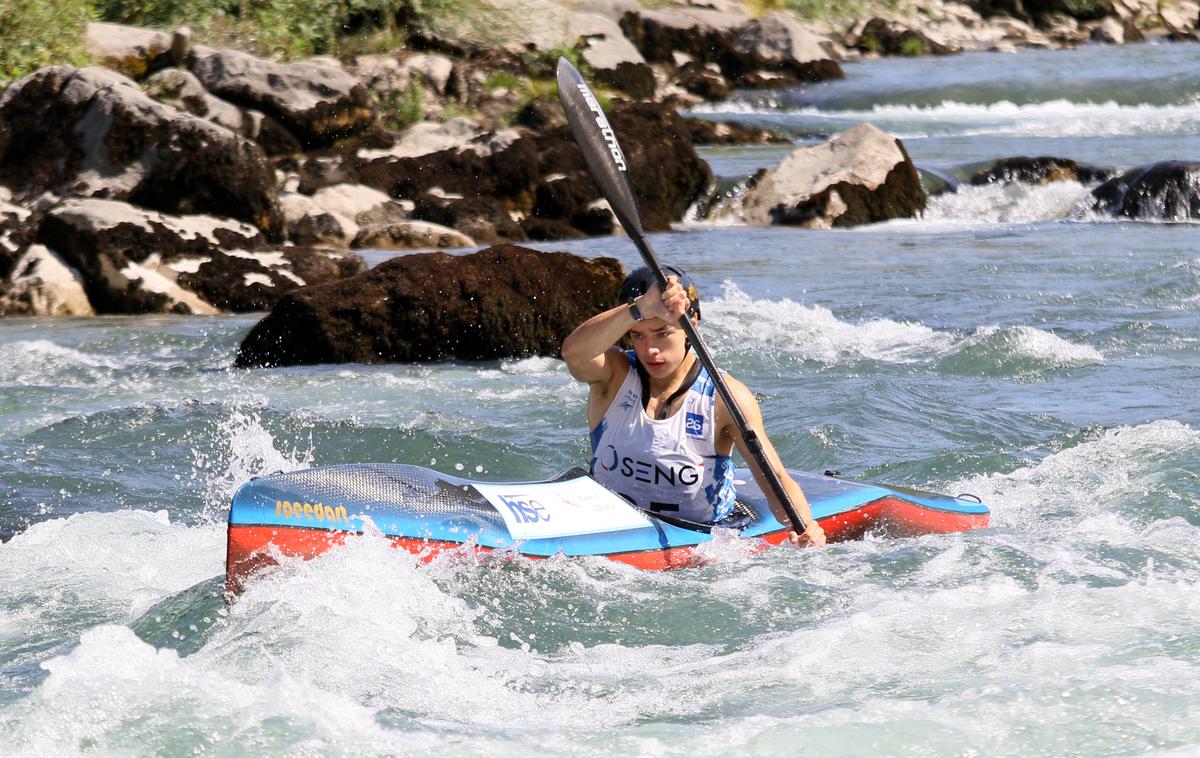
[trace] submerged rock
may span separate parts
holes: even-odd
[[[251,330],[238,350],[236,366],[250,367],[349,362],[369,363],[456,360],[484,360],[558,354],[563,339],[582,321],[615,303],[615,293],[624,275],[619,261],[608,258],[586,259],[565,253],[545,253],[510,245],[500,245],[462,257],[439,252],[397,257],[346,281],[297,290],[281,300],[270,313]]]
[[[997,183],[1004,184],[1019,182],[1030,184],[1044,184],[1059,181],[1074,181],[1083,184],[1107,181],[1113,174],[1113,170],[1078,164],[1073,160],[1046,156],[1036,157],[1019,156],[1000,160],[973,173],[969,180],[971,185],[981,185]]]
[[[1166,161],[1136,168],[1108,181],[1092,191],[1096,201],[1095,210],[1115,215],[1147,220],[1188,221],[1200,219],[1200,162]]]
[[[915,167],[899,140],[868,124],[860,124],[827,143],[797,149],[774,170],[761,172],[747,192],[743,209],[745,223],[795,225],[813,228],[845,227],[897,218],[912,217],[925,208],[926,195]]]

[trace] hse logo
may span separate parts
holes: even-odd
[[[312,504],[277,500],[275,506],[275,515],[285,520],[292,519],[300,519],[319,522],[327,522],[349,526],[348,514],[345,506],[332,507],[321,503]]]
[[[502,495],[498,497],[509,510],[515,520],[521,524],[530,524],[542,521],[547,522],[551,520],[550,514],[545,512],[545,507],[537,501],[531,498],[520,499]]]
[[[614,133],[603,112],[601,107],[586,85],[581,82],[577,86],[588,106],[596,115],[596,123],[599,128],[618,170],[623,172],[627,170],[626,163]]]
[[[690,486],[699,482],[700,475],[696,468],[689,464],[668,464],[665,468],[658,463],[638,460],[627,456],[623,457],[619,456],[614,446],[609,445],[605,456],[596,460],[605,471],[618,471],[622,476],[641,482],[658,486],[665,484],[673,487],[677,485]]]
[[[688,412],[686,415],[685,422],[686,434],[693,436],[704,436],[704,419],[702,415]]]

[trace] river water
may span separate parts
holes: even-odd
[[[725,221],[688,223],[652,239],[662,260],[685,267],[702,285],[704,335],[719,362],[758,392],[773,440],[790,466],[980,497],[993,508],[992,528],[972,533],[752,553],[734,539],[711,545],[708,566],[654,574],[595,559],[529,562],[450,555],[427,566],[369,536],[316,561],[284,565],[226,608],[221,595],[226,505],[234,489],[253,475],[312,465],[367,461],[414,463],[488,480],[539,478],[580,463],[586,455],[584,392],[553,358],[430,365],[328,366],[235,372],[232,356],[255,316],[0,321],[0,740],[5,754],[324,755],[340,754],[955,755],[1192,755],[1200,750],[1200,258],[1196,225],[1103,220],[1086,212],[1087,187],[972,187],[933,199],[924,218],[838,232],[743,228]],[[975,162],[1021,154],[1052,155],[1122,169],[1150,160],[1200,158],[1200,57],[1191,46],[1140,46],[852,63],[842,81],[764,97],[748,93],[715,115],[782,125],[803,140],[867,119],[901,137],[919,166],[952,174]],[[718,174],[733,182],[787,152],[769,147],[704,150]],[[617,237],[540,246],[636,262],[628,240]]]

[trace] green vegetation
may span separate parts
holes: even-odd
[[[424,89],[419,79],[414,77],[408,89],[403,92],[390,92],[385,95],[376,94],[378,111],[385,127],[398,131],[401,131],[424,119],[425,113],[425,104]]]
[[[900,54],[906,56],[918,56],[923,55],[927,52],[924,40],[918,36],[914,35],[905,37],[900,44]]]
[[[235,47],[262,55],[292,59],[318,54],[343,56],[387,50],[402,46],[409,31],[445,34],[486,42],[500,39],[526,21],[501,12],[479,0],[0,0],[0,86],[44,65],[55,63],[87,63],[83,35],[88,21],[103,21],[168,30],[185,24],[192,28],[197,40],[212,45]]]
[[[0,6],[0,88],[42,66],[64,63],[83,65],[89,61],[82,42],[87,22],[91,19],[91,9],[87,0],[5,0]]]

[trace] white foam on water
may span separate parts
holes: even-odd
[[[228,417],[220,423],[210,444],[203,448],[192,447],[193,471],[192,478],[201,481],[204,492],[205,510],[208,516],[216,520],[223,518],[229,502],[237,488],[254,477],[284,471],[293,471],[313,465],[315,445],[310,436],[280,441],[262,425],[260,416],[255,412],[234,408]]]
[[[43,385],[49,383],[71,387],[89,387],[102,380],[113,371],[128,367],[132,361],[119,359],[113,356],[90,353],[59,345],[49,340],[25,340],[0,344],[0,386],[16,386]]]
[[[562,375],[565,371],[563,362],[559,359],[545,356],[539,356],[522,359],[502,362],[500,368],[504,372],[518,375],[553,376]]]
[[[39,522],[0,545],[0,561],[9,579],[0,586],[0,649],[11,655],[5,662],[14,669],[34,664],[49,653],[72,643],[76,635],[100,622],[128,623],[165,598],[223,572],[224,529],[216,526],[189,527],[171,522],[166,512],[124,510],[109,512],[92,512]],[[0,732],[5,719],[0,716]]]
[[[1080,205],[1091,198],[1090,190],[1082,184],[1072,181],[1060,181],[1039,185],[1031,185],[1019,182],[975,186],[963,184],[954,192],[948,192],[930,198],[927,207],[918,223],[945,225],[949,222],[964,222],[970,225],[984,225],[1026,223],[1069,218]]]
[[[430,747],[430,740],[418,733],[390,733],[375,721],[375,710],[338,693],[319,689],[278,669],[252,684],[244,684],[196,657],[180,658],[174,650],[153,648],[123,626],[100,626],[86,632],[76,650],[43,664],[50,675],[15,719],[0,725],[8,755],[55,755],[91,752],[102,754],[174,754],[185,744],[187,752],[239,752],[302,755],[404,753]]]
[[[752,298],[731,281],[725,280],[723,297],[705,301],[705,317],[721,329],[720,342],[742,349],[752,349],[757,352],[780,353],[828,364],[836,364],[866,359],[896,363],[908,363],[926,360],[930,354],[947,350],[955,340],[951,333],[939,332],[919,323],[879,319],[853,324],[840,320],[824,306],[807,306],[787,299],[775,300]]]
[[[1120,105],[1113,101],[1078,103],[1062,99],[1019,105],[1009,101],[990,103],[966,103],[948,100],[934,106],[904,105],[877,105],[869,109],[832,110],[813,107],[784,108],[776,101],[767,101],[761,104],[737,101],[703,106],[692,110],[695,115],[714,114],[760,115],[775,118],[794,116],[806,121],[871,122],[903,139],[933,136],[950,132],[972,136],[1074,137],[1102,136],[1109,137],[1167,134],[1194,134],[1200,127],[1200,110],[1194,105]]]
[[[119,510],[110,512],[90,512],[38,522],[0,546],[5,569],[23,577],[20,583],[0,586],[0,593],[69,591],[82,599],[117,604],[132,619],[161,598],[223,572],[224,535],[220,530],[205,526],[193,528],[171,522],[166,511]]]
[[[1184,424],[1171,420],[1160,420],[1141,425],[1108,430],[1098,439],[1087,441],[1047,456],[1038,462],[1011,472],[980,475],[954,482],[944,489],[974,493],[992,508],[992,525],[1030,530],[1064,521],[1068,529],[1085,517],[1108,513],[1116,502],[1144,492],[1153,485],[1161,473],[1156,467],[1164,457],[1200,454],[1200,432]],[[1130,539],[1141,540],[1126,518],[1111,526],[1128,534]]]
[[[686,712],[679,699],[664,701],[648,673],[689,665],[708,657],[708,645],[640,648],[606,643],[590,647],[575,643],[556,650],[540,651],[538,639],[494,638],[476,630],[477,621],[490,612],[485,598],[465,599],[442,588],[454,585],[456,572],[497,571],[511,576],[519,591],[529,580],[527,570],[506,571],[503,557],[443,559],[431,566],[421,566],[413,555],[391,548],[383,538],[363,537],[310,562],[291,562],[253,582],[230,612],[229,625],[196,655],[248,685],[279,669],[324,691],[340,693],[372,708],[401,711],[425,722],[456,724],[464,727],[513,730],[597,730],[650,716]],[[568,580],[579,566],[565,568]],[[503,591],[494,600],[504,603]]]
[[[990,326],[980,327],[957,344],[955,352],[982,343],[991,343],[1000,347],[1007,355],[1030,359],[1048,367],[1076,366],[1102,363],[1105,359],[1103,353],[1090,345],[1072,343],[1050,332],[1024,325],[1006,327]]]

